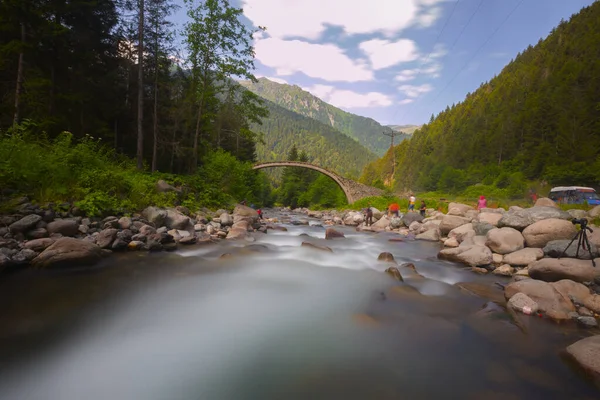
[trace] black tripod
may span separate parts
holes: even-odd
[[[591,251],[591,247],[587,235],[587,231],[593,232],[593,230],[587,226],[588,220],[584,218],[580,219],[573,219],[572,222],[574,224],[580,224],[582,229],[578,232],[565,249],[559,258],[564,257],[568,249],[575,240],[578,239],[577,249],[576,251],[575,258],[578,258],[580,247],[588,251],[592,262],[592,266],[596,267],[595,261]]]

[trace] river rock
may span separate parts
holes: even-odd
[[[173,229],[191,231],[193,232],[193,225],[190,218],[179,211],[172,208],[166,209],[167,215],[165,221],[165,226],[169,229]]]
[[[386,269],[385,272],[386,273],[391,276],[395,279],[401,282],[403,282],[404,281],[400,272],[397,267],[390,267]]]
[[[518,293],[524,293],[538,304],[540,311],[544,312],[550,317],[557,320],[566,320],[570,319],[569,313],[574,312],[575,308],[570,299],[564,297],[549,283],[533,279],[527,279],[511,283],[505,287],[505,298],[509,300]]]
[[[122,229],[130,229],[132,225],[133,222],[131,218],[129,217],[121,217],[118,221],[119,227]]]
[[[420,229],[422,224],[419,222],[415,221],[409,225],[409,231],[414,232],[418,232]]]
[[[252,224],[253,224],[259,221],[258,213],[252,208],[244,205],[238,204],[234,209],[233,213],[234,223],[240,220],[246,220]]]
[[[584,210],[576,209],[571,209],[569,210],[566,211],[574,218],[579,219],[587,218],[588,217],[588,213]]]
[[[389,227],[391,227],[393,229],[398,229],[404,226],[404,223],[402,218],[394,216],[393,215],[389,221]],[[383,219],[387,219],[387,216],[385,216],[381,218]]]
[[[141,214],[142,214],[143,218],[153,224],[155,228],[157,228],[165,225],[165,223],[167,216],[167,211],[156,207],[150,206],[143,210]]]
[[[389,262],[396,263],[396,262],[393,255],[391,253],[387,252],[381,252],[378,257],[378,261],[385,262]]]
[[[539,307],[537,303],[527,295],[523,293],[519,292],[512,296],[508,302],[508,306],[513,309],[528,315],[530,314],[534,314],[538,311]]]
[[[244,239],[250,241],[252,241],[253,237],[249,234],[247,229],[240,227],[232,227],[227,233],[226,239],[231,240],[239,240]]]
[[[568,298],[582,305],[592,294],[589,288],[582,284],[566,279],[564,279],[559,281],[550,283],[563,297]]]
[[[486,245],[493,251],[499,254],[509,254],[524,248],[525,241],[523,235],[517,229],[506,227],[501,228],[496,228],[489,231],[486,236]]]
[[[466,246],[441,250],[438,254],[439,258],[462,263],[469,265],[472,267],[486,266],[492,263],[492,253],[489,248],[482,246]]]
[[[372,225],[371,226],[372,229],[376,231],[384,230],[390,226],[390,219],[386,216],[384,214],[384,216]]]
[[[600,382],[600,334],[582,339],[567,347],[566,351],[573,360],[587,373],[597,382]]]
[[[454,248],[459,247],[460,243],[458,242],[456,238],[449,238],[444,241],[444,246],[450,248]]]
[[[421,225],[418,233],[423,233],[429,230],[434,229],[439,229],[440,223],[441,225],[441,220],[429,220],[431,221],[423,222]]]
[[[544,257],[544,250],[537,248],[523,248],[523,249],[504,255],[503,262],[512,266],[526,266]]]
[[[478,235],[485,236],[491,230],[496,228],[496,226],[483,222],[473,221],[472,224],[474,230],[477,236]]]
[[[96,242],[97,246],[103,249],[107,249],[110,248],[113,242],[116,238],[118,230],[114,228],[108,228],[110,229],[105,229],[98,233],[96,238]]]
[[[467,223],[451,230],[448,234],[448,238],[456,238],[459,243],[462,243],[466,239],[470,237],[475,237],[475,232],[471,223]]]
[[[549,198],[545,197],[541,197],[540,199],[539,197],[535,203],[534,207],[550,207],[559,208],[557,204],[552,200]]]
[[[552,218],[546,219],[534,223],[523,230],[523,235],[528,247],[534,247],[543,248],[549,242],[555,240],[568,239],[572,239],[577,232],[575,226],[569,221],[561,219]]]
[[[41,216],[34,214],[30,214],[9,225],[9,230],[13,233],[24,233],[33,228],[42,220]]]
[[[511,227],[521,231],[533,223],[547,219],[560,219],[569,220],[572,218],[570,214],[557,208],[551,207],[542,207],[538,206],[527,209],[521,209],[517,207],[511,207],[510,211],[504,215],[498,223],[498,227]]]
[[[38,253],[30,249],[22,249],[22,250],[18,252],[18,253],[11,257],[12,261],[17,264],[26,264],[28,263],[35,258],[38,254]]]
[[[569,247],[571,240],[566,239],[562,240],[554,240],[547,243],[543,250],[544,254],[548,257],[556,258],[563,257],[584,259],[588,260],[600,256],[597,246],[591,243],[590,246],[592,257],[590,257],[590,251],[587,250],[587,245],[585,251],[582,245],[577,254],[577,241],[573,242]],[[566,248],[567,252],[564,252]]]
[[[416,240],[420,240],[436,242],[440,241],[441,237],[441,233],[439,229],[440,228],[435,227],[417,235],[415,238]]]
[[[558,281],[564,279],[569,279],[578,282],[590,282],[599,277],[600,277],[600,268],[593,268],[591,261],[565,258],[559,259],[545,258],[528,265],[529,274],[532,278],[550,282]],[[600,259],[596,259],[597,266],[600,262]]]
[[[600,314],[600,295],[596,294],[593,294],[588,297],[583,301],[583,305],[587,308],[595,312],[596,313]]]
[[[130,242],[129,242],[127,246],[129,250],[136,251],[141,250],[144,246],[145,243],[143,241],[133,240]]]
[[[407,212],[409,213],[404,214],[401,219],[404,226],[409,227],[414,222],[422,222],[425,218],[419,214],[421,213],[411,212]]]
[[[233,225],[233,217],[227,213],[222,213],[219,217],[221,225],[225,226],[229,226]]]
[[[107,254],[98,246],[90,242],[68,237],[64,237],[57,240],[34,259],[32,261],[33,267],[48,268],[57,268],[74,267],[89,266],[94,264],[101,260]]]
[[[52,222],[48,223],[46,230],[51,234],[56,234],[56,233],[60,234],[64,236],[76,236],[79,231],[79,224],[73,220],[64,219],[60,220],[56,220]]]
[[[508,264],[504,264],[494,269],[493,272],[494,275],[504,276],[508,276],[509,277],[513,275],[515,271],[515,269],[509,265]]]
[[[481,212],[478,216],[477,218],[478,222],[479,222],[491,225],[495,227],[497,227],[499,222],[504,214],[492,212]]]
[[[464,204],[451,202],[448,206],[448,215],[459,216],[464,217],[468,211],[473,210],[475,209],[471,206],[467,205]]]
[[[331,252],[332,254],[333,250],[332,249],[326,246],[322,246],[311,243],[312,242],[303,241],[301,245],[303,247],[307,247],[322,251]]]
[[[356,211],[352,211],[347,214],[343,220],[344,225],[353,226],[357,226],[362,223],[364,222],[364,215],[361,213]]]
[[[461,226],[469,223],[470,221],[466,218],[458,216],[449,215],[445,215],[442,220],[440,224],[440,230],[442,235],[446,235],[452,230]]]
[[[51,245],[55,242],[55,239],[47,238],[41,238],[39,239],[31,240],[24,243],[23,243],[22,247],[26,249],[29,249],[37,252],[41,252]]]
[[[49,232],[45,228],[39,227],[41,228],[36,228],[27,232],[26,236],[30,239],[36,239],[45,238],[49,236]]]

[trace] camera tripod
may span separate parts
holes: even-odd
[[[587,231],[593,232],[593,230],[587,226],[588,221],[584,218],[585,219],[573,219],[572,222],[574,225],[579,224],[581,225],[581,229],[575,236],[567,246],[559,258],[564,257],[568,249],[573,243],[578,238],[577,250],[576,251],[575,258],[579,258],[579,250],[582,248],[588,251],[592,262],[593,267],[596,267],[596,263],[592,254],[589,240],[587,236]]]

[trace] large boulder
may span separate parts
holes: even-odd
[[[31,261],[34,267],[47,268],[59,268],[74,267],[89,266],[94,264],[101,260],[106,254],[100,247],[88,241],[68,237],[64,237],[57,240]]]
[[[55,233],[60,234],[64,236],[76,236],[79,232],[79,224],[74,220],[66,219],[61,220],[56,220],[52,222],[48,223],[47,228],[46,226],[47,231],[51,234]]]
[[[486,223],[494,226],[498,226],[499,221],[502,219],[503,214],[499,213],[489,212],[482,212],[477,216],[478,222]]]
[[[589,260],[600,256],[597,246],[594,244],[590,243],[590,248],[588,249],[586,244],[585,250],[583,246],[577,251],[578,244],[577,241],[571,243],[571,240],[564,239],[562,240],[554,240],[547,243],[543,250],[544,254],[548,257],[557,258],[563,257],[585,259]]]
[[[377,230],[384,230],[388,227],[390,226],[390,219],[386,216],[385,215],[372,225],[371,226],[372,229]]]
[[[234,223],[243,220],[247,220],[250,224],[254,224],[259,221],[259,217],[257,212],[253,208],[243,205],[239,204],[234,208],[233,215]]]
[[[569,220],[572,218],[569,213],[554,207],[538,206],[526,209],[515,208],[511,207],[511,210],[503,215],[498,224],[499,227],[511,227],[521,231],[533,223],[547,219],[560,219]]]
[[[549,198],[545,197],[541,197],[535,202],[534,207],[550,207],[559,208],[557,204],[552,200]]]
[[[47,248],[55,242],[55,239],[49,238],[38,238],[40,239],[36,239],[25,242],[22,246],[25,249],[29,249],[37,252],[41,252]]]
[[[448,234],[448,238],[455,238],[460,243],[464,242],[467,239],[476,236],[472,223],[467,223],[469,224],[462,225],[458,227],[451,230]]]
[[[325,234],[325,239],[327,239],[344,238],[345,236],[343,233],[332,228],[327,228]]]
[[[566,350],[567,354],[587,373],[597,382],[600,382],[600,334],[582,339],[567,347]]]
[[[469,210],[473,210],[475,209],[471,206],[459,203],[451,202],[448,206],[448,215],[461,216],[466,216],[466,215]]]
[[[439,225],[440,227],[441,220],[433,220],[422,223],[419,229],[419,233],[423,233],[427,231],[433,229],[435,229],[439,230]]]
[[[592,210],[591,209],[588,213],[591,218],[596,218],[600,216],[600,205],[597,205],[599,206],[595,206]]]
[[[491,230],[496,228],[496,226],[488,223],[487,222],[473,221],[472,224],[474,230],[476,234],[476,235],[485,236]]]
[[[524,248],[509,254],[504,255],[503,259],[503,263],[508,264],[514,267],[518,267],[527,266],[543,258],[544,256],[544,250],[537,248]]]
[[[344,225],[353,226],[357,226],[363,222],[364,222],[364,216],[362,213],[355,211],[351,211],[344,217],[343,221]]]
[[[462,263],[469,265],[472,267],[486,266],[492,263],[493,259],[492,253],[489,248],[482,246],[472,245],[470,246],[461,246],[454,248],[443,249],[438,254],[439,258]]]
[[[486,236],[486,244],[493,252],[504,255],[505,254],[509,254],[515,252],[524,248],[525,241],[523,235],[517,229],[506,227],[501,228],[496,228],[489,231]]]
[[[551,318],[559,320],[565,320],[570,319],[569,313],[575,311],[575,307],[569,298],[563,297],[555,287],[549,283],[533,279],[527,279],[516,282],[513,282],[505,287],[505,298],[509,300],[518,293],[523,293],[537,303],[540,311],[544,312]]]
[[[445,215],[442,220],[440,224],[440,230],[443,235],[447,235],[450,231],[461,226],[469,223],[470,221],[466,218],[458,216],[449,215]]]
[[[179,211],[171,208],[166,210],[167,214],[165,221],[165,226],[169,229],[173,229],[191,231],[193,232],[193,225],[190,218]]]
[[[532,278],[550,282],[558,281],[564,279],[569,279],[578,282],[590,282],[600,278],[600,259],[596,259],[597,268],[593,267],[591,261],[587,260],[583,260],[566,258],[559,259],[545,258],[528,265],[528,270],[529,274]]]
[[[440,240],[441,236],[441,235],[440,231],[438,227],[435,227],[435,228],[427,230],[424,232],[419,234],[414,238],[417,240],[431,241],[436,242]]]
[[[523,235],[528,247],[534,247],[543,248],[549,242],[555,240],[568,239],[572,239],[577,232],[575,226],[569,221],[563,219],[551,218],[535,222],[523,230]]]
[[[118,230],[114,228],[109,228],[101,231],[96,237],[96,245],[102,249],[106,249],[110,248],[117,236]]]
[[[35,214],[31,214],[22,218],[17,221],[10,224],[9,228],[12,233],[24,233],[31,229],[35,228],[36,225],[42,220],[41,216]]]
[[[174,192],[179,193],[182,191],[181,190],[169,184],[166,181],[162,180],[158,180],[156,184],[156,190],[161,193]]]
[[[390,220],[389,221],[389,226],[393,229],[398,229],[404,226],[404,223],[402,218],[396,216],[392,216]],[[385,216],[381,218],[387,218]]]
[[[581,304],[585,303],[592,295],[589,288],[584,285],[580,283],[575,282],[571,280],[564,279],[550,284],[564,297]]]
[[[141,213],[144,219],[151,223],[157,228],[164,226],[167,216],[167,211],[156,207],[151,206],[144,209]]]
[[[407,227],[408,227],[414,222],[422,222],[425,218],[418,213],[414,212],[408,212],[402,216],[402,223]]]

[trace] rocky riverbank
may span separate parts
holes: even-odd
[[[205,209],[192,213],[184,207],[163,209],[155,207],[148,207],[140,213],[129,216],[110,216],[103,218],[87,218],[81,215],[77,208],[66,205],[55,207],[51,206],[43,209],[23,199],[14,213],[0,217],[0,272],[29,265],[42,268],[83,267],[92,265],[113,252],[126,251],[174,251],[181,245],[185,246],[210,244],[222,239],[244,239],[252,242],[251,232],[256,231],[266,232],[267,226],[260,222],[257,212],[249,207],[238,205],[232,210],[219,210],[215,212]]]

